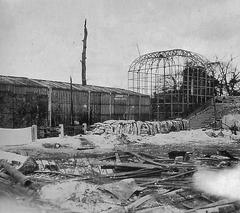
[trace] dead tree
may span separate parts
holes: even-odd
[[[218,95],[221,95],[219,96],[226,94],[230,96],[236,96],[240,94],[240,73],[237,68],[238,67],[233,64],[234,59],[232,56],[229,61],[225,62],[220,62],[218,61],[214,63],[218,66],[217,67],[215,75],[216,81],[216,85],[215,85],[218,90]]]
[[[70,75],[70,116],[71,120],[70,118],[71,122],[70,120],[71,124],[72,126],[74,123],[74,121],[73,116],[74,118],[73,111],[73,95],[72,82],[72,78]]]
[[[82,64],[82,84],[83,86],[87,85],[86,78],[86,57],[87,41],[87,37],[88,33],[86,25],[87,21],[85,18],[84,29],[84,37],[82,41],[83,41],[83,45],[82,58],[81,62]]]

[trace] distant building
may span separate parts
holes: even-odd
[[[192,112],[212,99],[214,95],[214,80],[212,63],[202,56],[196,53],[180,49],[172,49],[174,50],[169,50],[149,53],[141,56],[135,59],[130,66],[128,73],[129,90],[149,95],[151,97],[152,113],[152,119],[157,120],[163,120],[189,116],[188,115]]]
[[[15,128],[26,127],[35,124],[39,126],[55,126],[61,124],[70,125],[72,121],[76,121],[80,123],[86,123],[91,124],[96,122],[100,122],[111,119],[124,119],[149,120],[151,108],[150,103],[150,96],[123,89],[88,85],[84,86],[77,84],[72,84],[72,93],[70,87],[70,83],[35,79],[31,79],[23,77],[3,76],[0,75],[0,127],[9,128]]]

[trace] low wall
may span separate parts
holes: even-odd
[[[31,143],[33,141],[32,134],[32,127],[26,127],[28,128],[12,129],[4,128],[0,128],[0,146],[3,145],[18,145]]]

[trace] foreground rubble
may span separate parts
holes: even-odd
[[[109,212],[135,212],[142,213],[165,212],[237,212],[240,208],[238,200],[233,197],[227,200],[225,196],[214,195],[206,191],[203,186],[197,184],[196,180],[202,180],[201,172],[206,170],[218,173],[226,168],[234,168],[238,163],[238,159],[240,155],[238,142],[231,141],[228,131],[221,134],[215,133],[218,137],[212,136],[200,130],[193,131],[173,132],[167,134],[158,134],[153,136],[125,134],[105,133],[98,136],[91,135],[39,140],[38,143],[26,146],[16,147],[2,147],[5,151],[0,153],[3,162],[12,166],[24,175],[21,169],[24,164],[28,172],[25,177],[31,184],[24,185],[2,165],[0,174],[1,196],[21,201],[17,204],[28,208],[33,212]],[[167,154],[171,151],[179,151],[192,153],[190,159],[178,155],[171,160]],[[30,155],[32,162],[26,166],[26,162]],[[235,158],[227,157],[226,153],[232,154]],[[17,153],[9,155],[9,151]],[[36,163],[35,167],[32,161]]]

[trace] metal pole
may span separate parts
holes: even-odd
[[[165,71],[166,67],[166,66],[165,62],[166,63],[165,59],[163,59],[164,67],[163,66],[164,70],[164,77],[163,81],[164,79],[163,86],[164,92],[163,90],[164,96],[164,115],[165,113],[164,118],[166,117],[166,87],[165,89],[166,85],[164,84],[166,84],[165,80],[166,81],[165,77],[166,79],[166,69]]]
[[[141,120],[141,95],[139,95],[139,120]]]
[[[217,123],[216,125],[217,116],[216,106],[215,95],[215,74],[213,70],[212,69],[213,81],[213,99],[214,113],[214,126],[215,130],[216,128]]]
[[[128,96],[126,97],[128,97],[127,106],[128,116],[127,118],[129,121],[130,117],[130,112],[131,114],[130,109],[130,96],[128,92]]]

